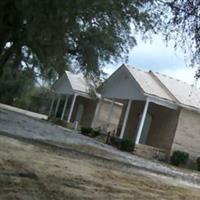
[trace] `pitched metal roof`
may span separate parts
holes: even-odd
[[[71,72],[67,71],[65,71],[66,74],[68,78],[72,88],[75,91],[82,92],[88,94],[89,92],[89,88],[90,90],[89,84],[82,74],[75,74]]]
[[[136,81],[137,81],[144,93],[159,97],[170,101],[174,101],[174,97],[165,90],[162,85],[158,83],[158,81],[151,73],[147,72],[144,71],[139,69],[128,67],[127,68]]]
[[[138,83],[145,93],[154,96],[179,104],[180,106],[187,107],[193,109],[200,109],[200,89],[193,86],[183,81],[173,78],[172,77],[155,72],[150,71],[148,72],[128,66],[125,66],[133,77]]]
[[[177,100],[180,103],[187,106],[194,107],[200,109],[200,89],[183,81],[158,73],[154,73],[154,74],[160,81],[170,92]]]
[[[65,80],[67,80],[71,87],[74,93],[78,93],[90,98],[89,91],[94,88],[93,83],[85,78],[82,74],[75,74],[69,71],[65,71],[65,73],[62,77],[64,76]],[[115,101],[114,104],[120,106],[124,105],[123,104],[119,102]],[[95,92],[97,91],[94,91],[98,99],[99,98],[102,96],[98,93]],[[61,84],[64,84],[64,88],[66,87],[65,82],[60,79],[59,78],[58,81],[61,80]],[[111,100],[103,98],[105,99],[103,100],[111,103],[113,101]],[[55,84],[57,83],[54,83],[54,91],[55,89]],[[68,81],[66,78],[67,75]]]

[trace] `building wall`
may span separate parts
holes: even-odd
[[[72,115],[71,122],[74,122],[75,120],[79,105],[82,104],[84,108],[82,117],[80,123],[80,125],[86,127],[90,127],[94,116],[94,114],[96,107],[97,102],[94,100],[80,96],[77,96],[74,107]]]
[[[150,102],[148,110],[148,114],[152,116],[152,119],[146,143],[146,145],[152,146],[158,148],[164,149],[169,152],[170,151],[174,136],[176,129],[178,119],[179,111],[175,110],[168,109],[168,108],[151,103]],[[139,123],[139,117],[142,113],[144,108],[144,102],[140,101],[133,101],[130,112],[124,137],[135,141]]]
[[[97,123],[96,122],[96,127],[101,127],[101,129],[104,129],[108,122],[107,121],[111,106],[111,102],[105,101],[103,101],[101,105],[100,111]],[[109,125],[107,131],[111,131],[111,132],[115,131],[116,133],[118,125],[122,110],[122,105],[116,104],[114,104],[113,109],[111,116]]]
[[[159,148],[167,150],[167,152],[170,152],[171,146],[173,142],[174,137],[176,130],[178,119],[179,114],[179,110],[174,110],[161,106],[155,104],[151,104],[150,103],[149,112],[152,117],[152,121],[149,133],[147,140],[147,145],[153,146],[157,148]]]
[[[133,101],[131,105],[131,106],[128,118],[127,123],[125,130],[124,137],[125,138],[135,141],[137,132],[137,128],[139,121],[139,116],[142,112],[144,107],[144,102],[142,101]]]
[[[77,96],[74,108],[72,115],[71,122],[74,122],[75,120],[79,105],[82,104],[84,107],[83,115],[80,122],[80,125],[86,127],[91,127],[92,122],[94,117],[95,112],[97,103],[98,103],[97,100],[95,100],[79,96]],[[104,101],[103,101],[101,106],[99,115],[98,120],[96,124],[96,127],[101,127],[99,128],[103,129],[107,123],[107,119],[109,114],[111,103],[112,102]],[[113,111],[111,116],[109,125],[107,131],[112,131],[117,129],[119,120],[121,114],[122,106],[117,104],[114,104]],[[72,97],[71,100],[72,102]]]
[[[115,103],[114,108],[111,116],[110,123],[108,129],[108,131],[112,131],[111,132],[115,131],[116,134],[120,118],[122,111],[122,105],[116,105]]]
[[[190,158],[192,159],[200,156],[200,116],[198,113],[191,111],[183,109],[180,112],[179,120],[178,123],[174,139],[171,152],[175,150],[180,150],[188,152],[190,154]]]
[[[70,81],[69,81],[67,76],[65,73],[60,77],[62,78],[60,78],[53,84],[52,89],[53,89],[55,93],[60,94],[73,94],[73,90],[71,86]]]
[[[123,122],[125,115],[126,109],[128,104],[128,100],[121,100],[121,102],[123,105],[121,110],[121,114],[119,119],[116,135],[119,136],[120,136],[121,131],[123,123]]]
[[[102,88],[101,91],[102,96],[106,98],[112,98],[129,99],[144,99],[143,91],[141,89],[139,85],[133,78],[129,71],[124,67],[122,67],[116,71],[105,83]]]

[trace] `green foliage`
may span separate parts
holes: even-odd
[[[91,133],[91,137],[96,137],[100,135],[101,134],[99,130],[94,130],[93,128],[93,131]]]
[[[61,74],[73,64],[76,68],[86,73],[93,72],[99,76],[101,72],[100,65],[111,61],[117,60],[127,54],[128,49],[136,44],[136,40],[131,32],[131,23],[134,33],[139,32],[144,33],[154,28],[153,17],[149,11],[149,7],[153,0],[140,1],[142,0],[123,0],[113,1],[83,0],[79,1],[71,0],[58,0],[60,1],[44,0],[40,1],[36,0],[31,0],[27,1],[23,0],[2,0],[0,3],[0,62],[1,70],[8,62],[12,63],[13,69],[18,68],[23,65],[34,67],[46,77],[52,76],[55,72]]]
[[[121,150],[131,152],[134,150],[134,141],[126,139],[122,139],[121,142]]]
[[[88,127],[81,127],[81,132],[84,136],[85,135],[89,136],[93,130],[92,128]]]
[[[134,141],[126,139],[121,139],[113,136],[113,137],[110,138],[111,145],[115,146],[116,147],[121,150],[129,152],[132,152],[134,149]]]
[[[26,92],[27,92],[33,88],[35,83],[34,74],[30,69],[23,69],[17,72],[18,73],[13,73],[12,69],[8,66],[3,70],[2,76],[1,74],[0,79],[0,102],[10,104],[14,104],[16,100],[24,96]]]
[[[94,137],[92,138],[99,136],[101,134],[99,130],[96,130],[92,128],[88,127],[81,127],[81,133],[84,135],[91,137]]]
[[[14,105],[18,107],[19,107],[36,112],[47,114],[49,110],[52,98],[53,98],[52,95],[51,91],[47,88],[43,87],[33,87],[33,88],[21,97],[16,100]]]
[[[112,145],[120,149],[121,145],[121,139],[117,137],[112,136],[110,139],[111,145]]]
[[[187,57],[191,58],[191,67],[198,66],[200,63],[200,24],[199,26],[200,17],[199,13],[200,7],[199,1],[193,0],[173,0],[167,1],[161,0],[157,0],[158,4],[155,7],[161,20],[160,29],[163,33],[167,41],[173,40],[175,48],[180,46],[184,51]],[[200,77],[200,69],[199,67],[196,76],[197,78]]]
[[[189,159],[189,154],[187,152],[179,151],[174,151],[170,159],[171,164],[177,166],[179,166],[180,164],[184,164],[182,165],[186,164]]]
[[[200,158],[199,156],[196,160],[197,168],[198,171],[200,171]]]

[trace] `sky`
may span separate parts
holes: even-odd
[[[189,56],[185,55],[180,48],[175,51],[173,41],[168,44],[164,41],[160,35],[154,35],[151,41],[144,41],[140,38],[137,38],[137,46],[130,50],[127,64],[134,67],[142,69],[146,71],[150,70],[162,73],[178,79],[189,83],[193,85],[195,81],[194,77],[196,69],[189,67]],[[105,72],[109,74],[109,75],[117,69],[123,62],[112,65],[105,66]]]

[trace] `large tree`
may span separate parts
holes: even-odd
[[[40,1],[36,0],[0,0],[0,75],[8,62],[15,73],[19,68],[28,67],[36,68],[34,70],[48,76],[56,71],[59,75],[70,66],[74,66],[85,73],[92,72],[100,76],[100,65],[123,57],[127,52],[129,48],[136,44],[135,36],[131,32],[131,24],[134,31],[143,33],[153,29],[154,25],[153,20],[154,17],[149,10],[152,0],[95,0],[44,0]]]
[[[175,42],[175,46],[179,46],[184,50],[186,54],[190,55],[186,57],[191,57],[191,65],[198,68],[196,76],[200,77],[200,0],[156,0],[157,4],[156,3],[156,8],[159,14],[160,18],[162,22],[160,27],[167,40],[172,40]]]

